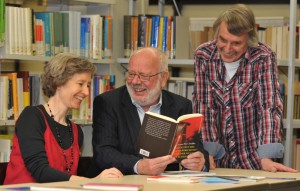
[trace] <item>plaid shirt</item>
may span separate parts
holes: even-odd
[[[282,115],[283,107],[279,89],[277,70],[276,54],[266,45],[259,43],[257,47],[253,48],[249,47],[240,62],[239,67],[230,81],[226,83],[226,69],[218,51],[216,45],[216,40],[198,46],[195,55],[195,86],[193,98],[194,100],[194,112],[198,112],[204,114],[205,118],[202,131],[202,138],[210,154],[214,156],[216,149],[222,147],[224,155],[219,158],[216,162],[217,167],[252,169],[261,169],[260,158],[273,158],[282,157],[283,153],[282,138],[283,128]],[[210,148],[209,143],[213,143]]]

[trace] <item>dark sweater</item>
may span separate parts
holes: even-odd
[[[57,135],[55,127],[56,124],[58,128],[62,139],[62,148],[65,149],[69,148],[71,146],[69,130],[69,127],[60,124],[54,121],[54,119],[50,117],[43,106],[39,105],[40,106],[30,106],[25,108],[22,112],[18,119],[16,124],[15,131],[19,141],[20,148],[23,158],[25,164],[28,170],[36,180],[38,182],[68,181],[71,175],[52,168],[50,167],[47,159],[46,152],[44,146],[44,133],[46,129],[46,125],[42,113],[35,107],[39,107],[43,111],[50,126],[53,134],[57,140]],[[80,126],[77,125],[78,131],[78,142],[80,148],[83,143],[83,132]]]

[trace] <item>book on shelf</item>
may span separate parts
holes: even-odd
[[[125,184],[107,183],[84,183],[86,184],[82,184],[82,188],[87,189],[105,190],[109,190],[114,191],[112,190],[127,191],[138,191],[143,189],[143,185],[141,184]]]
[[[52,50],[53,42],[52,36],[53,24],[53,13],[51,12],[36,12],[34,13],[35,19],[37,19],[42,20],[44,23],[44,31],[43,29],[44,35],[44,42],[45,56],[52,56],[53,54]]]
[[[71,27],[70,29],[70,25],[71,21],[70,18],[69,13],[63,12],[61,12],[62,18],[62,35],[63,33],[62,42],[63,47],[62,52],[68,53],[69,51],[70,53],[70,38],[69,36],[72,29]],[[71,39],[71,41],[73,40],[75,39]]]
[[[25,107],[30,105],[30,86],[29,71],[18,71],[17,74],[17,78],[22,78],[23,80],[23,106]]]
[[[112,53],[113,55],[112,48],[113,30],[113,17],[108,15],[106,16],[104,16],[104,20],[103,31],[104,32],[103,37],[103,59],[108,59],[106,60],[112,59]]]
[[[151,112],[146,112],[139,134],[138,139],[138,151],[140,156],[148,158],[153,158],[162,156],[167,155],[171,155],[175,157],[178,162],[185,158],[191,153],[197,151],[199,140],[199,135],[203,120],[203,115],[198,113],[182,115],[176,120],[169,117]]]
[[[204,177],[174,177],[159,175],[157,176],[151,176],[147,177],[147,181],[154,181],[161,182],[178,183],[197,183],[202,179],[204,179]]]
[[[8,76],[0,76],[0,120],[7,120],[8,118],[8,113],[9,107],[8,109],[9,101],[9,81]]]
[[[124,33],[123,39],[124,37],[124,56],[125,58],[129,58],[131,54],[131,17],[133,16],[129,15],[124,15],[124,31],[123,35]]]
[[[53,53],[55,53],[52,55],[56,55],[62,52],[63,52],[63,18],[62,13],[58,12],[53,12],[53,40],[54,38],[53,43],[54,46],[53,51],[54,49]]]
[[[5,36],[5,1],[0,1],[0,47],[4,46]]]
[[[173,48],[174,46],[173,53],[173,57],[170,58],[180,59],[184,59],[189,58],[189,19],[186,17],[181,16],[177,16],[173,18],[174,27],[174,31],[175,33],[173,38],[174,43]]]
[[[0,162],[9,162],[10,155],[11,149],[11,140],[9,139],[4,139],[0,138]]]
[[[10,72],[8,73],[0,73],[0,76],[7,76],[9,80],[9,92],[8,92],[10,96],[8,97],[12,100],[10,101],[9,102],[9,111],[12,107],[13,114],[13,118],[15,121],[18,117],[19,115],[18,97],[17,82],[17,73],[15,72]],[[7,118],[11,119],[11,115]]]
[[[132,53],[138,49],[138,30],[139,20],[138,16],[131,16],[131,53]]]
[[[87,17],[81,16],[81,20],[80,41],[80,57],[87,58],[89,57],[90,37],[90,17]]]

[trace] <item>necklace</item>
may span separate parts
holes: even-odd
[[[67,157],[65,151],[62,147],[62,142],[61,135],[58,129],[57,123],[54,119],[54,114],[53,116],[52,111],[48,103],[47,104],[50,113],[50,117],[53,118],[55,126],[56,133],[58,142],[62,150],[63,155],[65,160],[66,166],[65,171],[68,173],[70,173],[74,162],[73,163],[74,159],[73,146],[72,147],[73,141],[73,137],[72,128],[70,122],[66,119],[68,127],[69,127],[69,131],[71,147],[71,160],[69,164],[68,163]]]

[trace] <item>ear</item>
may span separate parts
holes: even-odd
[[[165,72],[163,72],[161,80],[161,86],[162,90],[166,85],[169,77],[169,72],[167,71]]]

